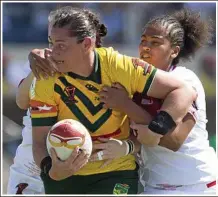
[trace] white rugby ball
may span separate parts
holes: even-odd
[[[53,146],[56,152],[58,157],[62,160],[66,160],[71,154],[75,147],[77,146],[88,154],[91,155],[92,149],[92,142],[91,137],[88,131],[85,126],[78,121],[71,119],[65,119],[58,122],[54,125],[53,125],[48,134],[47,137],[46,143],[48,152],[50,155],[50,150]]]

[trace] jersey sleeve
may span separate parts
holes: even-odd
[[[31,85],[30,92],[29,97],[30,95],[30,109],[32,122],[32,126],[53,126],[57,121],[57,105],[54,98],[54,79],[50,78],[47,80],[36,80],[36,78],[35,77]]]
[[[143,61],[138,58],[129,57],[129,56],[122,55],[115,51],[112,51],[110,55],[108,60],[112,81],[121,83],[127,90],[130,94],[135,94],[133,93],[138,92],[147,95],[147,93],[151,85],[156,73],[157,69],[153,66]]]

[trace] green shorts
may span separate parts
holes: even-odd
[[[44,184],[46,194],[137,194],[138,188],[138,167],[134,170],[115,171],[111,172],[98,174],[82,176],[80,175],[76,175],[60,181],[56,181],[50,178],[49,175],[45,175],[44,173],[41,173],[41,177]]]

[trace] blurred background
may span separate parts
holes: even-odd
[[[35,48],[44,48],[48,46],[47,39],[47,28],[48,22],[47,18],[50,11],[58,7],[68,5],[76,7],[83,7],[90,8],[98,13],[102,21],[108,28],[108,34],[104,40],[104,46],[112,46],[124,54],[138,57],[138,46],[143,28],[150,18],[186,7],[201,11],[201,16],[205,18],[211,18],[214,23],[214,35],[213,42],[210,46],[199,51],[192,62],[181,63],[191,69],[199,76],[204,86],[206,94],[207,110],[208,123],[207,127],[209,135],[210,144],[215,148],[216,144],[216,50],[216,31],[216,3],[138,3],[80,3],[3,3],[3,30],[3,82],[3,182],[3,192],[5,194],[9,167],[11,165],[17,146],[21,143],[22,139],[21,133],[22,127],[22,118],[26,112],[19,109],[16,105],[15,100],[16,88],[22,78],[28,75],[28,69],[27,58],[30,51]]]

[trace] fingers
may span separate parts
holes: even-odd
[[[49,53],[46,58],[49,62],[52,67],[53,67],[54,71],[58,71],[58,69],[56,63],[53,59]]]
[[[57,73],[57,68],[55,62],[50,59],[47,59],[43,57],[46,56],[46,57],[49,55],[50,51],[49,49],[41,50],[36,49],[38,50],[33,50],[29,55],[29,61],[31,65],[31,68],[34,74],[37,79],[40,79],[40,75],[44,78],[46,79],[47,78],[50,76],[52,76],[56,71]]]
[[[89,156],[89,155],[84,152],[80,153],[76,159],[72,164],[71,167],[73,170],[72,169],[73,174],[83,167],[86,163],[87,164]]]
[[[72,152],[72,153],[69,158],[64,162],[71,164],[72,164],[77,157],[79,152],[79,147],[76,147]]]
[[[114,88],[120,89],[124,89],[125,90],[124,86],[123,86],[119,83],[113,83],[112,86]]]
[[[99,93],[100,99],[104,98],[108,98],[108,93],[104,91],[100,91]]]
[[[51,49],[45,48],[44,51],[44,57],[47,58],[49,54],[50,56],[52,51]]]
[[[103,91],[107,92],[110,88],[110,87],[105,85],[102,89],[102,91]]]
[[[99,136],[98,141],[105,142],[107,142],[111,139],[107,138],[100,137]]]
[[[108,148],[108,145],[105,143],[100,143],[98,144],[93,144],[93,150],[100,150],[98,149],[102,150],[103,148],[103,150]]]

